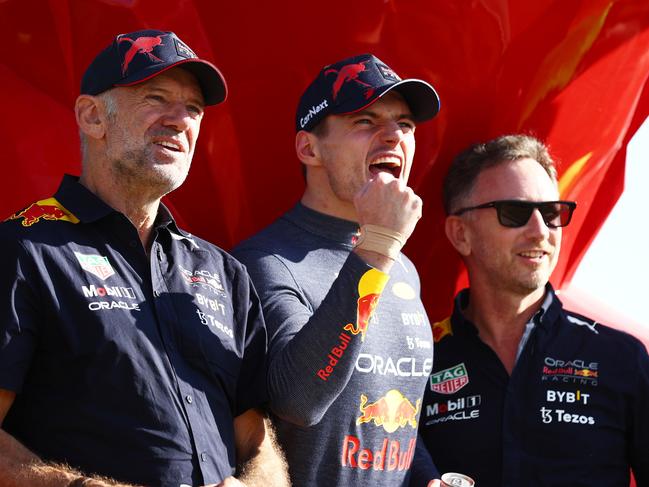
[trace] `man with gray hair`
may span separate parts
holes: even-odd
[[[419,430],[428,451],[418,450],[416,455],[412,485],[425,485],[432,477],[426,470],[428,452],[441,472],[460,472],[473,478],[479,487],[522,486],[596,486],[618,487],[629,484],[629,472],[632,468],[639,487],[649,486],[649,359],[645,348],[636,338],[564,309],[549,281],[559,256],[563,226],[569,225],[576,203],[559,199],[556,167],[543,143],[527,135],[510,135],[470,147],[454,160],[443,184],[447,237],[461,256],[467,268],[470,286],[456,296],[452,316],[432,325],[436,351],[434,367],[426,389]]]
[[[116,36],[111,44],[98,54],[85,72],[74,110],[84,144],[81,178],[66,176],[54,196],[34,203],[3,222],[0,235],[0,485],[99,487],[124,483],[174,487],[195,485],[287,485],[286,471],[260,408],[265,404],[265,364],[267,337],[260,304],[244,267],[219,248],[178,228],[160,199],[183,183],[189,170],[205,107],[223,102],[226,96],[226,83],[216,67],[198,56],[172,32],[146,30]]]

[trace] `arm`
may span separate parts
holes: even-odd
[[[117,486],[122,487],[128,486],[106,479],[85,477],[79,472],[64,465],[48,464],[42,461],[38,457],[5,431],[0,428],[0,484],[4,487],[66,487],[70,486],[97,487]],[[0,389],[0,427],[14,400],[16,394],[11,391]]]
[[[24,379],[31,362],[43,317],[40,313],[41,305],[38,294],[27,275],[33,277],[37,275],[30,256],[14,233],[3,227],[0,232],[0,314],[0,486],[5,487],[22,486],[39,487],[73,487],[81,485],[87,487],[125,486],[114,481],[97,477],[90,479],[83,476],[83,474],[67,466],[44,462],[24,445],[1,427],[23,385]]]
[[[402,246],[408,240],[422,214],[422,201],[404,181],[396,179],[383,173],[379,174],[366,183],[354,198],[354,204],[358,218],[359,226],[368,225],[374,225],[399,234],[402,240]],[[388,274],[395,260],[386,254],[388,253],[357,248],[353,251],[368,264]]]
[[[1,427],[16,398],[16,392],[21,390],[23,379],[30,362],[33,351],[36,325],[39,321],[37,298],[23,272],[23,263],[28,261],[17,239],[4,227],[1,232],[0,247],[3,252],[0,261],[0,455],[0,486],[66,486],[81,474],[61,466],[44,464],[38,457]]]
[[[422,437],[418,434],[415,452],[411,468],[410,487],[435,487],[439,485],[439,480],[440,475],[423,441]]]
[[[383,282],[375,282],[374,292],[378,297],[388,277],[371,268],[354,254],[349,255],[319,306],[315,310],[299,283],[307,276],[294,276],[291,270],[276,255],[269,255],[262,251],[248,250],[237,255],[247,266],[261,299],[270,339],[269,345],[268,385],[273,411],[283,419],[301,426],[309,426],[318,423],[329,406],[345,387],[354,369],[356,358],[361,349],[363,340],[369,324],[369,316],[359,326],[358,319],[359,284],[367,272],[369,281],[379,277]],[[331,282],[331,270],[326,262],[312,270],[316,281]]]
[[[394,261],[379,253],[358,248],[350,254],[330,286],[332,269],[341,267],[338,260],[327,261],[325,257],[308,271],[309,275],[293,275],[294,267],[287,266],[284,260],[262,248],[239,248],[235,255],[246,264],[261,299],[270,336],[270,354],[268,383],[273,411],[281,418],[300,426],[309,426],[319,422],[331,404],[346,386],[351,376],[366,333],[371,333],[370,316],[388,279],[387,272]],[[366,185],[356,198],[355,203],[361,224],[370,223],[397,231],[408,238],[421,214],[421,202],[405,184],[381,174]],[[325,296],[315,309],[307,294],[314,291],[309,287],[329,286]]]
[[[280,448],[276,442],[272,426],[269,420],[262,415],[258,410],[252,409],[238,416],[234,420],[235,443],[237,455],[237,479],[230,477],[221,482],[220,487],[234,487],[238,485],[244,485],[250,487],[281,487],[290,485],[286,461]]]

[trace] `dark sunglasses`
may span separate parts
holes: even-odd
[[[552,228],[556,228],[566,226],[570,223],[573,212],[576,207],[576,202],[570,201],[556,201],[538,202],[515,200],[501,200],[485,203],[477,206],[462,208],[454,212],[453,215],[459,215],[472,210],[488,208],[496,208],[498,220],[501,225],[508,227],[521,227],[526,225],[535,209],[538,209],[547,227]]]

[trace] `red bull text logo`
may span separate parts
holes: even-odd
[[[359,281],[358,288],[359,297],[357,303],[357,315],[355,324],[351,323],[346,324],[343,329],[355,335],[361,334],[361,341],[364,341],[369,324],[369,322],[378,303],[380,295],[383,290],[388,279],[387,275],[375,269],[371,269],[362,275]]]
[[[382,426],[386,432],[391,433],[408,425],[416,430],[421,399],[417,400],[416,405],[413,406],[411,402],[397,390],[394,389],[387,392],[385,396],[370,404],[367,404],[368,399],[365,394],[361,394],[359,410],[363,414],[355,420],[357,425],[364,423],[374,422],[375,426]]]
[[[343,467],[358,468],[364,470],[372,469],[382,471],[401,471],[409,469],[412,463],[416,444],[416,438],[410,438],[406,449],[398,440],[384,439],[380,448],[376,450],[362,447],[360,439],[352,435],[345,435],[343,442],[341,463]]]
[[[549,381],[582,384],[587,384],[596,386],[598,382],[598,362],[586,362],[580,359],[570,360],[560,360],[549,357],[545,357],[542,372],[542,381]]]
[[[378,302],[378,299],[388,279],[387,275],[375,269],[371,269],[361,276],[358,286],[359,297],[357,303],[357,324],[349,323],[342,328],[354,335],[361,334],[361,341],[363,341],[373,312]],[[315,373],[321,380],[326,381],[333,372],[335,367],[343,356],[351,339],[349,334],[342,332],[338,337],[338,342],[330,351],[327,357],[327,364]]]
[[[8,219],[23,219],[21,223],[23,226],[28,227],[38,222],[42,219],[51,221],[58,220],[67,221],[75,224],[79,222],[77,218],[60,204],[55,198],[48,198],[34,203],[24,210],[13,215]]]
[[[328,359],[328,363],[325,367],[318,370],[317,376],[324,381],[327,381],[329,377],[333,372],[336,365],[337,365],[338,361],[344,354],[351,337],[344,332],[339,335],[339,344],[331,349],[327,357]]]

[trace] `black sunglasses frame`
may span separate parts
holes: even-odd
[[[516,228],[524,226],[527,224],[535,209],[539,210],[547,227],[552,228],[564,227],[570,223],[574,210],[577,206],[576,202],[563,200],[534,202],[533,201],[513,200],[497,200],[475,206],[462,208],[452,213],[455,217],[470,211],[479,209],[496,208],[499,223],[504,226],[510,228]],[[525,221],[519,221],[513,220],[514,224],[511,224],[511,219],[508,221],[503,218],[503,210],[506,206],[529,209],[529,212]],[[557,215],[554,211],[550,212],[550,209],[555,210],[550,205],[563,205],[568,213],[563,224],[564,217],[559,219],[560,224],[555,224],[551,222]],[[549,213],[555,213],[552,219],[547,218]]]

